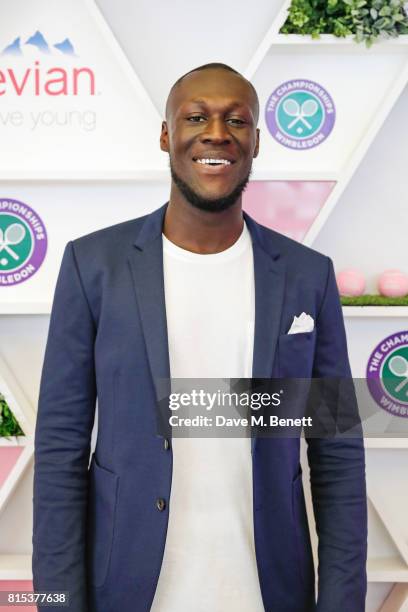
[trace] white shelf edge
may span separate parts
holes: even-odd
[[[408,449],[408,438],[364,438],[364,445],[366,449]]]
[[[408,35],[401,35],[395,39],[377,40],[368,50],[365,43],[356,43],[353,39],[352,35],[343,38],[335,36],[331,34],[322,34],[319,39],[313,39],[311,35],[289,34],[278,33],[271,41],[271,46],[279,45],[286,46],[294,45],[297,46],[301,45],[308,46],[324,46],[328,45],[332,46],[353,47],[358,51],[360,50],[369,52],[378,50],[382,51],[388,47],[404,46],[408,45]]]
[[[343,306],[343,316],[347,318],[356,317],[364,318],[365,317],[397,317],[399,318],[408,317],[408,306]],[[33,302],[23,302],[19,303],[4,303],[0,305],[0,315],[10,316],[15,315],[49,315],[51,312],[51,302],[45,302],[41,303]]]
[[[0,304],[0,315],[47,315],[51,313],[51,302],[11,302],[9,303],[4,303]]]
[[[28,181],[39,182],[61,182],[66,181],[91,182],[95,181],[102,182],[129,181],[127,182],[164,182],[170,184],[170,173],[167,169],[163,170],[159,169],[153,169],[149,170],[140,170],[117,172],[108,171],[82,172],[76,171],[47,173],[47,175],[40,172],[26,172],[22,174],[17,172],[11,173],[4,172],[0,174],[0,180],[3,182]],[[270,180],[311,181],[332,181],[336,182],[339,178],[340,174],[334,170],[332,171],[307,171],[276,170],[272,168],[262,168],[258,169],[254,168],[251,177],[251,181]]]
[[[3,554],[0,554],[0,581],[7,580],[32,580],[31,555]]]
[[[43,170],[39,171],[13,172],[0,171],[0,179],[2,182],[6,181],[10,182],[15,181],[41,181],[45,182],[62,181],[99,181],[103,182],[114,181],[168,181],[170,178],[170,172],[166,169],[153,169],[121,171],[102,170],[85,172],[80,170],[60,171],[50,171],[45,174]]]
[[[342,308],[344,317],[397,317],[399,318],[408,317],[408,306],[343,306]]]
[[[372,558],[367,560],[367,576],[368,582],[390,582],[395,583],[408,582],[408,566],[399,558]]]
[[[397,317],[399,318],[408,317],[408,306],[343,306],[343,317],[358,317],[362,318],[367,317]],[[5,315],[9,316],[16,315],[49,315],[51,312],[51,302],[47,303],[27,302],[5,304],[0,304],[0,316]]]
[[[29,440],[28,441],[28,436],[11,436],[10,439],[1,436],[0,439],[0,448],[20,447],[24,447],[31,443],[31,439]]]

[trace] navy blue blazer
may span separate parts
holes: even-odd
[[[70,591],[70,612],[147,612],[151,607],[162,563],[171,498],[172,444],[157,435],[155,407],[158,379],[170,377],[164,293],[162,250],[162,225],[167,204],[151,214],[89,234],[66,244],[56,287],[41,380],[35,440],[33,555],[34,590]],[[266,612],[364,612],[366,590],[367,516],[364,449],[362,438],[337,439],[308,438],[307,445],[315,519],[319,540],[319,584],[317,605],[315,601],[315,579],[299,457],[300,438],[252,438],[254,536],[260,585]],[[350,377],[344,323],[331,259],[261,225],[245,214],[253,245],[255,280],[255,326],[253,377]],[[315,319],[314,331],[287,335],[294,316],[305,311]],[[96,447],[89,466],[91,436],[97,399],[98,405],[98,433]],[[39,607],[40,611],[49,612],[57,607]]]

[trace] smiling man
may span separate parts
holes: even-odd
[[[69,591],[71,612],[312,612],[364,612],[367,527],[364,448],[361,438],[335,439],[307,438],[313,504],[318,537],[319,585],[315,602],[315,576],[302,483],[299,438],[235,438],[161,437],[157,435],[156,406],[161,396],[159,381],[164,378],[350,378],[345,332],[332,263],[327,257],[256,223],[242,211],[242,195],[259,149],[258,98],[252,84],[225,64],[206,64],[182,76],[170,90],[159,145],[169,156],[172,181],[169,202],[149,215],[101,230],[70,242],[65,250],[55,293],[41,383],[35,442],[33,564],[35,590]],[[96,400],[98,404],[98,439],[88,468]]]

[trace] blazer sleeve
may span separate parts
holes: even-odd
[[[346,387],[347,393],[335,393],[334,407],[329,405],[329,410],[336,410],[346,415],[347,423],[357,424],[353,437],[306,438],[312,496],[318,541],[318,597],[316,611],[321,612],[337,612],[342,609],[351,612],[364,612],[367,584],[366,569],[367,547],[367,511],[364,445],[360,418],[349,364],[343,315],[332,262],[328,257],[328,273],[325,293],[316,321],[316,347],[312,378],[329,378],[328,388],[338,385],[337,390]],[[337,422],[338,430],[342,431],[341,423]]]
[[[72,612],[87,612],[85,547],[86,535],[86,518],[88,487],[88,468],[91,436],[95,413],[96,389],[93,352],[96,328],[81,280],[74,252],[74,245],[70,241],[65,249],[55,291],[41,379],[35,435],[33,503],[33,554],[32,561],[34,591],[69,591],[70,606],[63,609]],[[49,612],[60,607],[38,606],[39,612]]]

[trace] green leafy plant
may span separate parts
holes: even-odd
[[[397,297],[393,298],[375,294],[373,295],[365,294],[360,296],[352,297],[341,296],[341,302],[343,306],[408,306],[408,295],[403,297]]]
[[[24,435],[24,433],[20,427],[17,421],[11,411],[3,395],[0,392],[0,437],[4,437]]]
[[[408,18],[405,8],[404,0],[292,0],[287,19],[279,32],[288,34],[292,33],[310,35],[314,38],[319,38],[320,34],[331,34],[338,37],[353,35],[356,42],[365,42],[369,48],[375,40],[387,38],[394,38],[402,34],[408,34]]]

